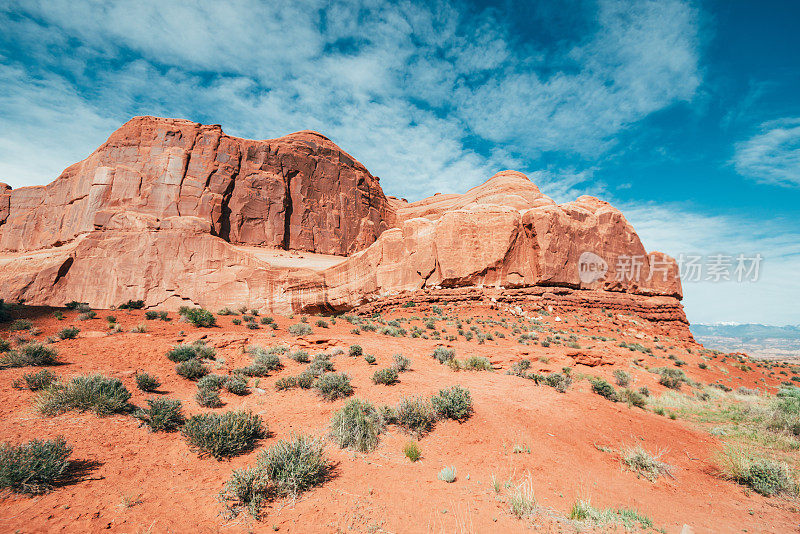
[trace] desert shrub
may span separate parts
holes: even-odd
[[[58,338],[63,340],[70,339],[75,339],[80,331],[79,327],[68,327],[61,330],[57,333]]]
[[[288,326],[288,332],[293,335],[298,336],[307,335],[312,333],[312,329],[310,325],[300,322],[302,323],[298,323]]]
[[[183,424],[184,420],[184,416],[182,412],[182,406],[181,401],[167,398],[152,398],[146,400],[148,407],[138,409],[133,415],[140,420],[142,424],[148,426],[152,432],[164,431],[169,432],[175,430]]]
[[[142,309],[144,306],[144,300],[129,300],[124,303],[117,306],[118,309]]]
[[[324,453],[324,448],[322,440],[304,436],[299,436],[289,440],[281,440],[261,453],[257,460],[257,468],[263,477],[268,480],[271,487],[271,492],[278,496],[289,496],[294,497],[307,490],[323,482],[329,471],[329,465]]]
[[[135,333],[146,333],[148,329],[146,325],[141,323],[131,328],[130,332]]]
[[[479,356],[471,356],[465,360],[462,367],[467,370],[485,371],[492,370],[492,365],[489,359],[485,357]],[[451,359],[450,362],[455,361]]]
[[[215,356],[215,351],[213,347],[208,346],[202,341],[198,341],[193,343],[176,345],[167,353],[167,358],[172,361],[177,363],[195,359],[213,359]]]
[[[275,387],[277,391],[284,391],[298,386],[297,378],[293,376],[289,376],[287,377],[283,377],[279,379],[275,382]]]
[[[310,356],[308,352],[304,350],[299,350],[292,353],[287,356],[291,359],[300,363],[308,363],[310,360]]]
[[[411,360],[401,354],[393,354],[393,362],[394,360],[393,368],[398,372],[404,372],[410,369],[411,364]]]
[[[368,355],[364,356],[364,360],[370,365],[372,365],[376,363],[376,359],[373,355],[367,354]]]
[[[58,415],[71,410],[86,411],[90,410],[101,416],[127,411],[129,407],[128,400],[132,396],[119,379],[105,377],[98,374],[75,376],[67,382],[53,384],[43,391],[37,400],[37,406],[40,412],[46,415]]]
[[[73,451],[62,436],[51,440],[41,440],[35,439],[19,445],[14,445],[7,443],[0,444],[0,489],[6,489],[14,492],[34,495],[45,493],[51,490],[56,482],[63,476],[69,465],[68,458]]]
[[[189,380],[197,380],[205,376],[211,371],[197,359],[192,359],[190,360],[184,361],[177,364],[175,369],[177,374]]]
[[[264,352],[262,348],[261,351],[256,353],[252,364],[246,367],[238,369],[237,371],[245,375],[259,377],[267,376],[272,371],[281,369],[283,366],[278,355],[273,353]]]
[[[11,346],[10,342],[4,339],[0,338],[0,353],[3,353],[8,352],[11,350]]]
[[[372,381],[376,384],[380,384],[389,385],[396,383],[398,380],[398,372],[393,368],[386,368],[375,371],[372,377]]]
[[[383,431],[384,424],[381,415],[370,402],[357,399],[350,399],[343,408],[334,414],[331,423],[331,435],[341,448],[348,448],[363,452],[369,452],[377,446],[379,434]]]
[[[531,363],[529,359],[524,359],[513,363],[511,369],[508,373],[513,375],[520,376],[524,377],[526,371],[531,367]]]
[[[237,318],[233,318],[235,319],[232,319],[232,324],[237,325],[241,325],[241,319]]]
[[[447,483],[451,483],[456,480],[456,476],[457,470],[453,465],[449,467],[445,467],[438,473],[437,477],[438,479]]]
[[[679,369],[669,368],[659,368],[654,371],[660,375],[659,382],[660,384],[672,389],[680,389],[682,384],[687,381],[687,377],[683,371]]]
[[[73,300],[68,302],[64,305],[66,309],[72,310],[76,310],[81,304],[84,304],[88,306],[88,303],[83,303],[76,301]]]
[[[454,349],[448,349],[444,347],[437,347],[434,351],[432,356],[440,363],[444,364],[455,358],[455,353]]]
[[[354,357],[359,357],[363,354],[363,350],[361,346],[359,345],[351,345],[349,348],[349,356]]]
[[[698,368],[704,370],[708,368],[707,364],[705,362],[701,362],[699,363],[698,364]]]
[[[13,321],[9,327],[9,331],[22,331],[29,330],[33,327],[33,323],[29,320],[25,319],[18,319]]]
[[[612,385],[605,380],[600,378],[594,378],[590,380],[593,392],[615,402],[619,400],[616,392]]]
[[[160,311],[159,313],[158,311],[158,316],[161,321],[169,321],[169,315],[167,311]]]
[[[779,494],[798,495],[798,485],[789,466],[785,463],[762,457],[755,456],[741,449],[728,444],[717,459],[723,475],[727,478],[752,489],[762,495],[769,496]]]
[[[643,386],[638,389],[638,393],[644,397],[648,397],[650,396],[650,392],[648,388],[645,386]]]
[[[516,518],[521,519],[531,516],[536,509],[536,502],[529,483],[524,483],[515,488],[509,495],[509,510]]]
[[[625,467],[637,473],[637,476],[642,476],[653,482],[660,476],[670,476],[673,469],[670,465],[660,461],[661,453],[651,454],[638,444],[637,446],[628,448],[622,451],[622,462]]]
[[[20,389],[24,388],[33,391],[37,391],[47,387],[57,380],[57,376],[51,371],[46,369],[33,373],[24,374],[21,380],[15,380],[12,384],[13,387]]]
[[[261,317],[260,322],[263,325],[267,325],[272,324],[274,323],[274,319],[272,317],[266,316],[265,317]]]
[[[403,448],[403,452],[406,457],[412,462],[416,462],[421,458],[422,454],[421,450],[416,442],[410,441],[405,444]]]
[[[269,496],[270,490],[269,482],[262,474],[258,468],[243,468],[234,470],[219,495],[219,499],[223,504],[227,517],[233,519],[243,508],[254,518],[259,520],[262,506]]]
[[[228,378],[214,373],[208,374],[199,379],[197,386],[200,389],[218,390],[222,388]]]
[[[199,388],[195,396],[196,400],[200,406],[211,408],[217,408],[223,406],[218,389],[206,388]]]
[[[156,391],[160,384],[159,380],[154,376],[144,372],[136,372],[135,379],[138,389],[145,392],[152,392]]]
[[[432,406],[435,412],[439,417],[453,419],[459,421],[463,421],[470,417],[473,409],[471,396],[469,390],[457,385],[450,388],[440,390],[438,394],[431,399]]]
[[[250,392],[247,379],[241,375],[235,374],[227,379],[224,384],[225,389],[231,393],[237,395],[241,396],[249,394]]]
[[[251,448],[257,440],[265,435],[266,430],[259,415],[246,411],[232,411],[224,413],[209,413],[196,415],[190,418],[184,425],[181,432],[184,437],[192,448],[198,451],[201,456],[210,455],[217,459],[235,456]]]
[[[629,385],[631,378],[629,373],[621,369],[617,369],[613,371],[613,375],[618,386],[625,387]]]
[[[436,420],[436,413],[428,399],[420,398],[416,398],[412,399],[404,398],[399,404],[395,411],[394,418],[398,424],[414,434],[420,436],[432,430]]]
[[[326,328],[330,327],[329,326],[327,322],[323,320],[319,319],[321,320],[317,320],[315,324],[316,324],[317,327]]]
[[[349,396],[354,392],[350,380],[350,376],[344,373],[324,373],[313,382],[313,386],[321,397],[327,401],[331,401]]]
[[[78,320],[83,321],[90,320],[96,318],[96,314],[97,315],[95,311],[90,310],[79,314],[77,317]]]
[[[310,389],[314,385],[317,375],[308,371],[304,371],[295,377],[295,383],[296,387],[303,389]]]
[[[647,403],[644,395],[639,392],[627,388],[623,388],[619,393],[620,400],[626,402],[629,406],[633,406],[644,409]]]
[[[155,320],[159,318],[159,312],[150,310],[145,312],[145,319],[148,320]]]
[[[8,353],[0,359],[0,369],[13,367],[36,366],[47,366],[56,365],[60,363],[57,358],[57,352],[53,349],[37,342],[27,343]]]
[[[202,308],[197,308],[181,307],[179,313],[185,320],[197,327],[212,327],[216,325],[216,317],[210,312]]]
[[[333,363],[330,361],[330,357],[325,354],[319,354],[314,356],[314,357],[307,369],[307,372],[311,373],[317,376],[321,375],[323,373],[333,371],[334,369]]]
[[[564,394],[572,383],[572,379],[569,374],[552,373],[542,376],[541,380],[547,385]]]

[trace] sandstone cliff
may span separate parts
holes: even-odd
[[[141,117],[130,120],[85,160],[68,168],[51,185],[13,190],[0,183],[0,295],[37,304],[61,304],[70,300],[86,301],[96,307],[107,307],[131,299],[143,299],[149,307],[173,308],[188,303],[214,308],[241,304],[278,312],[323,309],[348,309],[401,292],[465,287],[490,288],[500,291],[547,286],[581,291],[598,301],[620,295],[671,307],[676,320],[685,320],[680,309],[681,288],[675,261],[659,253],[648,254],[623,214],[605,202],[587,196],[559,206],[519,172],[505,171],[463,194],[439,195],[413,203],[385,197],[376,177],[324,136],[306,131],[267,141],[252,141],[226,136],[218,126],[206,126],[182,120]],[[580,277],[579,264],[586,253],[605,264],[605,275],[592,280]],[[620,259],[636,258],[636,273],[620,273]]]

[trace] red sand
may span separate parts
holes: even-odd
[[[33,407],[34,392],[13,389],[10,383],[32,369],[0,370],[1,441],[15,442],[63,435],[74,448],[72,458],[95,464],[82,479],[35,498],[7,494],[0,502],[1,532],[219,532],[277,531],[282,532],[574,532],[573,525],[553,518],[566,515],[577,498],[589,499],[597,507],[635,507],[667,532],[680,532],[685,523],[698,532],[797,532],[800,516],[795,504],[779,498],[764,498],[718,477],[712,458],[720,444],[715,437],[689,423],[605,400],[591,391],[587,380],[576,381],[566,394],[505,373],[516,359],[548,357],[549,363],[534,361],[532,371],[573,366],[573,372],[610,377],[614,367],[631,371],[635,387],[647,386],[656,397],[664,391],[653,374],[630,365],[634,357],[651,366],[667,366],[671,361],[617,347],[620,341],[637,342],[653,348],[653,325],[613,320],[598,312],[579,320],[569,311],[558,324],[551,315],[543,320],[563,330],[579,327],[580,345],[593,344],[616,361],[615,366],[589,367],[574,364],[565,347],[522,346],[503,328],[506,338],[479,344],[475,341],[441,342],[456,349],[457,357],[486,356],[495,364],[496,372],[455,372],[431,359],[437,340],[388,337],[377,333],[351,334],[352,325],[341,318],[328,329],[317,328],[304,340],[289,335],[285,328],[299,319],[276,317],[280,330],[251,330],[231,324],[231,317],[218,317],[218,328],[199,329],[182,322],[144,321],[144,311],[99,311],[97,320],[77,321],[75,311],[59,322],[45,308],[25,311],[43,331],[40,340],[73,323],[81,328],[80,338],[55,344],[64,365],[52,368],[61,377],[94,372],[120,378],[134,395],[130,402],[142,406],[149,395],[136,389],[133,373],[140,369],[158,375],[165,395],[182,400],[187,415],[203,412],[194,399],[196,384],[178,377],[165,354],[174,343],[205,336],[224,363],[220,374],[251,361],[242,349],[246,344],[312,346],[311,353],[356,343],[379,360],[377,367],[343,354],[333,358],[336,370],[351,374],[356,396],[380,404],[394,404],[405,396],[430,395],[447,386],[461,384],[471,391],[476,413],[463,424],[445,420],[419,441],[424,457],[415,464],[403,457],[402,446],[412,438],[391,425],[374,452],[359,455],[328,443],[327,454],[335,466],[333,479],[292,501],[276,501],[265,508],[262,522],[252,522],[244,513],[230,523],[222,518],[216,496],[233,469],[254,464],[259,450],[296,433],[325,435],[331,417],[346,401],[324,402],[310,390],[275,391],[273,384],[280,377],[299,373],[302,365],[283,357],[285,369],[259,381],[260,390],[242,398],[223,392],[225,406],[215,411],[245,407],[261,414],[271,433],[254,451],[226,462],[197,456],[177,433],[152,433],[127,414],[103,418],[88,413],[43,417]],[[658,341],[688,364],[683,368],[690,377],[708,384],[721,378],[730,387],[762,385],[763,369],[743,372],[727,364],[731,374],[698,369],[698,345],[665,337],[661,332]],[[619,448],[639,443],[649,450],[666,450],[663,460],[675,467],[674,477],[652,483],[620,468]],[[518,520],[508,511],[508,488],[494,493],[492,475],[503,484],[530,483],[541,511],[531,520]],[[392,355],[399,352],[412,359],[412,371],[400,375],[400,382],[392,386],[374,385],[369,378],[376,369],[390,364]],[[483,307],[453,308],[460,317],[514,318],[511,314]],[[105,315],[114,314],[125,330],[146,323],[149,332],[106,335]],[[436,479],[440,468],[451,465],[457,467],[458,481],[450,485]],[[385,318],[426,314],[420,307],[384,314]],[[599,342],[583,338],[590,335],[612,336],[615,341]],[[525,445],[531,452],[512,453],[515,444]],[[601,452],[595,445],[613,448],[615,452]],[[767,376],[770,386],[780,381]],[[11,337],[4,324],[3,337]]]

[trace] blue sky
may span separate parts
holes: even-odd
[[[2,2],[0,13],[0,179],[15,187],[48,183],[68,165],[87,156],[130,116],[149,114],[220,124],[230,134],[251,138],[270,138],[306,128],[323,132],[380,176],[385,192],[413,200],[439,192],[462,192],[507,167],[525,172],[547,194],[562,202],[587,193],[608,200],[625,212],[648,248],[673,254],[762,254],[761,277],[754,283],[685,282],[686,312],[693,322],[735,321],[780,324],[800,324],[800,96],[800,32],[795,31],[800,9],[796,2],[658,1],[445,2],[253,1],[173,3],[144,1],[123,3],[48,0],[43,2]]]

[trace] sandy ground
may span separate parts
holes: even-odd
[[[132,403],[143,406],[148,395],[136,389],[133,373],[140,369],[157,375],[162,383],[160,395],[181,399],[188,414],[204,412],[194,399],[196,384],[178,377],[165,354],[177,342],[203,337],[216,348],[220,374],[250,362],[245,345],[282,343],[314,353],[358,343],[378,360],[377,367],[343,354],[333,358],[336,370],[351,374],[356,396],[380,404],[394,404],[405,396],[430,395],[457,383],[471,390],[476,413],[466,422],[444,421],[419,441],[424,456],[417,464],[406,460],[401,449],[412,437],[391,425],[374,452],[359,455],[329,443],[325,450],[333,466],[333,478],[294,501],[276,501],[267,506],[262,522],[252,522],[244,515],[227,522],[215,497],[234,468],[253,465],[260,449],[298,433],[326,436],[331,417],[346,401],[324,402],[311,390],[276,391],[272,384],[280,377],[297,374],[304,366],[284,357],[285,369],[259,381],[258,389],[244,398],[224,393],[222,411],[245,407],[261,414],[271,433],[253,451],[226,462],[197,456],[177,433],[151,433],[128,414],[105,417],[71,412],[57,417],[41,417],[32,406],[36,393],[11,388],[11,382],[31,369],[0,370],[0,440],[15,442],[63,435],[74,448],[73,459],[80,461],[84,472],[73,481],[39,497],[7,495],[0,500],[0,532],[295,532],[575,532],[575,525],[563,519],[577,498],[588,499],[597,507],[634,507],[670,534],[690,525],[694,532],[797,532],[800,519],[796,504],[779,498],[765,498],[719,478],[712,457],[721,446],[715,437],[692,424],[606,400],[592,392],[587,380],[579,380],[565,393],[504,373],[522,357],[536,359],[532,370],[558,370],[569,364],[574,373],[610,377],[614,367],[631,372],[635,387],[647,386],[654,396],[665,391],[652,374],[631,363],[636,358],[651,366],[665,366],[667,352],[687,361],[686,374],[707,384],[720,378],[731,387],[775,385],[780,380],[754,371],[699,369],[696,344],[670,338],[646,321],[610,318],[600,313],[543,317],[545,323],[579,336],[581,343],[615,364],[592,367],[576,365],[563,346],[523,346],[503,327],[488,328],[508,335],[483,344],[462,339],[450,343],[459,357],[488,356],[496,368],[494,372],[456,372],[430,358],[437,340],[387,337],[376,332],[352,335],[353,326],[341,318],[327,329],[315,327],[316,317],[308,319],[315,332],[304,339],[289,335],[286,328],[298,318],[275,317],[280,328],[252,330],[232,324],[232,317],[219,317],[217,328],[200,329],[179,321],[144,321],[144,311],[99,311],[96,319],[79,322],[75,311],[59,322],[48,309],[30,309],[25,312],[41,330],[40,340],[73,323],[81,329],[80,337],[55,344],[63,364],[52,369],[63,378],[93,372],[119,377],[133,394]],[[635,444],[664,453],[662,460],[674,466],[674,477],[651,482],[620,467],[619,448]],[[519,520],[509,513],[509,492],[523,483],[532,488],[539,511],[532,519]],[[393,386],[374,385],[369,378],[377,368],[388,366],[395,352],[411,358],[413,367]],[[482,307],[449,307],[446,312],[460,317],[513,318],[510,313]],[[107,335],[105,315],[113,314],[127,332],[137,324],[147,324],[148,332]],[[675,348],[649,355],[617,347],[620,340]],[[450,485],[436,479],[443,466],[455,466],[459,477]],[[384,314],[385,319],[431,313],[419,307]],[[11,339],[7,324],[0,327],[2,337]],[[609,341],[589,340],[590,335],[610,336]],[[501,482],[500,493],[493,490],[492,477]]]

